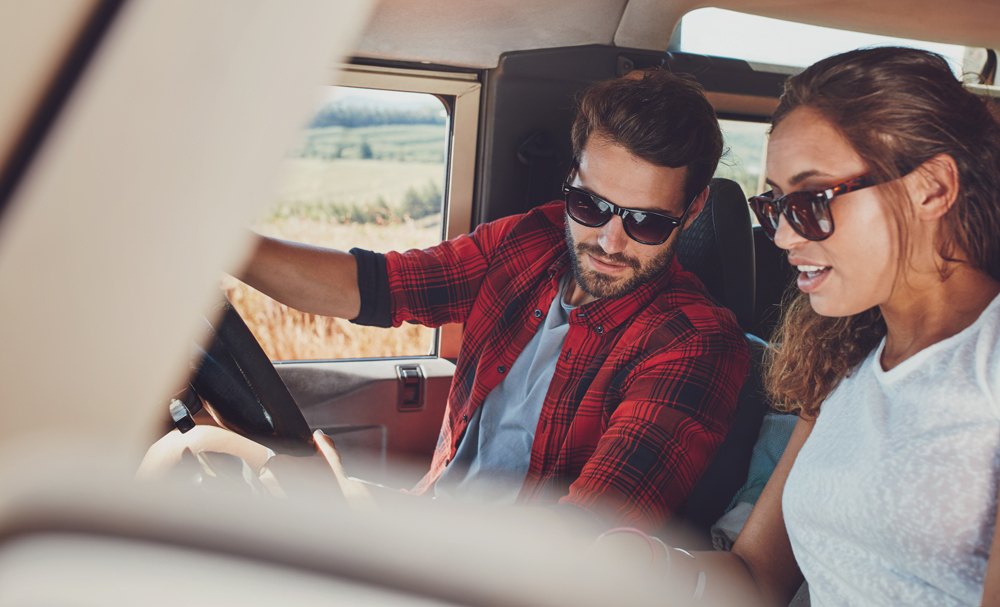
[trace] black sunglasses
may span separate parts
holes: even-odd
[[[589,227],[600,227],[607,224],[615,214],[621,217],[625,233],[635,241],[648,245],[659,245],[666,241],[675,228],[681,225],[687,212],[680,219],[665,214],[644,210],[623,208],[594,194],[565,183],[563,189],[567,212],[571,219],[582,225]]]
[[[782,214],[796,233],[810,241],[820,241],[832,236],[834,229],[833,219],[829,209],[830,200],[836,196],[860,190],[877,184],[868,173],[826,189],[813,191],[805,190],[790,193],[777,199],[773,199],[773,190],[747,199],[768,238],[773,240]]]

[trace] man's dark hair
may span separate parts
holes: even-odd
[[[716,115],[705,96],[703,88],[691,77],[653,68],[621,78],[598,83],[585,90],[580,97],[578,111],[572,130],[574,161],[578,164],[587,141],[592,136],[623,147],[635,156],[655,165],[673,168],[687,167],[685,190],[685,205],[689,204],[708,184],[717,167],[724,145]]]

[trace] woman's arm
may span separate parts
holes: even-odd
[[[701,600],[705,605],[739,605],[786,606],[802,583],[802,576],[795,561],[784,524],[781,499],[785,482],[799,451],[811,432],[814,422],[800,419],[778,464],[732,551],[697,552],[690,556],[673,548],[669,558],[660,550],[654,570],[677,581],[681,587],[690,587],[692,594],[702,587]],[[630,532],[605,536],[595,545],[596,559],[623,559],[637,567],[647,565],[651,557],[649,543],[639,535]],[[704,573],[704,581],[699,585],[699,576]]]
[[[815,421],[799,418],[788,444],[771,477],[754,508],[744,528],[737,539],[732,552],[742,560],[749,575],[767,604],[787,605],[801,584],[803,579],[793,554],[785,526],[782,508],[782,496],[785,483],[797,456],[813,428]]]

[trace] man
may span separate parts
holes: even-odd
[[[733,314],[711,303],[697,279],[682,270],[673,255],[680,234],[702,210],[723,145],[715,114],[697,83],[658,69],[594,86],[584,94],[572,132],[575,164],[564,190],[566,200],[478,227],[474,232],[423,251],[380,254],[358,250],[345,253],[263,238],[243,277],[248,284],[296,309],[386,327],[412,321],[431,326],[465,322],[462,345],[438,445],[429,472],[413,491],[495,504],[546,505],[565,515],[589,518],[605,528],[626,525],[654,531],[682,504],[729,428],[750,356]]]

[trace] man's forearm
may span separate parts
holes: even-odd
[[[360,311],[357,266],[354,256],[345,252],[258,236],[257,246],[246,268],[236,277],[249,285],[280,302],[304,312],[350,319],[357,317]]]

